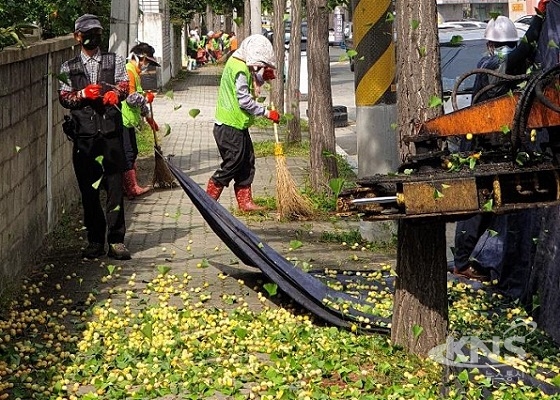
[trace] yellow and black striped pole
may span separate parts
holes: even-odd
[[[356,130],[358,142],[358,172],[360,177],[393,171],[398,167],[398,151],[396,134],[392,127],[396,120],[396,93],[395,80],[396,70],[394,33],[393,35],[394,8],[392,0],[353,0],[353,29],[354,49],[357,53],[354,59],[356,118]]]
[[[371,106],[379,103],[396,104],[396,93],[394,89],[394,83],[396,66],[395,61],[395,47],[393,37],[393,8],[391,0],[358,0],[354,2],[353,12],[354,46],[357,53],[355,61],[355,84],[356,106]]]

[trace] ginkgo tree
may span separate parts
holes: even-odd
[[[420,222],[403,219],[398,222],[398,241],[395,292],[391,335],[393,343],[401,345],[408,351],[425,356],[430,350],[446,341],[448,319],[445,224],[443,220],[425,219]],[[439,65],[439,55],[436,2],[432,0],[401,0],[396,2],[397,72],[398,91],[397,96],[397,128],[401,144],[404,137],[416,134],[416,122],[430,119],[442,114],[443,110],[441,100],[442,92]],[[437,186],[434,190],[434,197],[445,196],[445,189]],[[402,147],[403,157],[414,152],[414,148]]]

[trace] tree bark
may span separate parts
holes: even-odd
[[[398,226],[397,274],[391,338],[393,343],[401,345],[410,352],[425,356],[431,348],[445,342],[448,315],[447,300],[445,242],[445,224],[432,220],[413,222],[402,220]],[[416,134],[416,124],[442,114],[442,107],[429,107],[430,97],[442,95],[439,65],[439,54],[436,1],[432,0],[401,0],[396,3],[397,71],[398,90],[397,95],[398,130],[401,146],[401,157],[414,152],[413,148],[403,146],[403,136]]]
[[[445,342],[446,336],[448,315],[447,294],[445,231],[445,222],[434,222],[401,220],[398,225],[397,275],[395,291],[391,334],[392,342],[402,346],[408,351],[415,354],[426,356],[429,350],[438,345]]]
[[[291,5],[291,41],[289,51],[288,83],[286,112],[293,116],[287,123],[288,129],[288,136],[287,141],[290,143],[300,143],[302,138],[301,131],[300,104],[300,90],[301,50],[301,29],[302,19],[301,10],[302,4],[301,0],[292,0]]]
[[[214,31],[215,27],[214,26],[214,14],[213,9],[212,9],[210,4],[206,4],[206,10],[205,19],[207,31]]]
[[[273,31],[273,45],[277,63],[277,78],[272,82],[271,101],[281,113],[285,113],[284,106],[284,92],[285,88],[284,81],[285,57],[284,34],[284,13],[286,6],[286,0],[273,0],[273,23],[272,27]]]
[[[328,190],[328,180],[339,177],[335,156],[336,152],[332,102],[331,80],[328,43],[328,21],[329,13],[326,0],[310,0],[307,4],[308,28],[308,40],[307,44],[309,85],[309,123],[311,167],[311,184],[314,191],[321,192]]]

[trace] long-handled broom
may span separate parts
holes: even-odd
[[[298,190],[295,182],[287,166],[282,144],[279,140],[278,129],[278,124],[274,122],[275,146],[274,150],[276,161],[276,190],[278,219],[304,219],[313,216],[313,206],[310,200],[304,197]],[[274,109],[274,105],[270,108]]]
[[[153,133],[154,143],[154,149],[155,165],[153,177],[152,182],[154,188],[173,188],[178,186],[163,157],[162,151],[158,140],[156,131],[151,127]],[[153,110],[151,102],[149,105],[150,112],[150,116],[153,120]]]

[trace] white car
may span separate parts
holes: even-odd
[[[528,15],[521,17],[514,21],[514,24],[518,30],[519,31],[526,32],[529,26],[533,16],[529,15]]]

